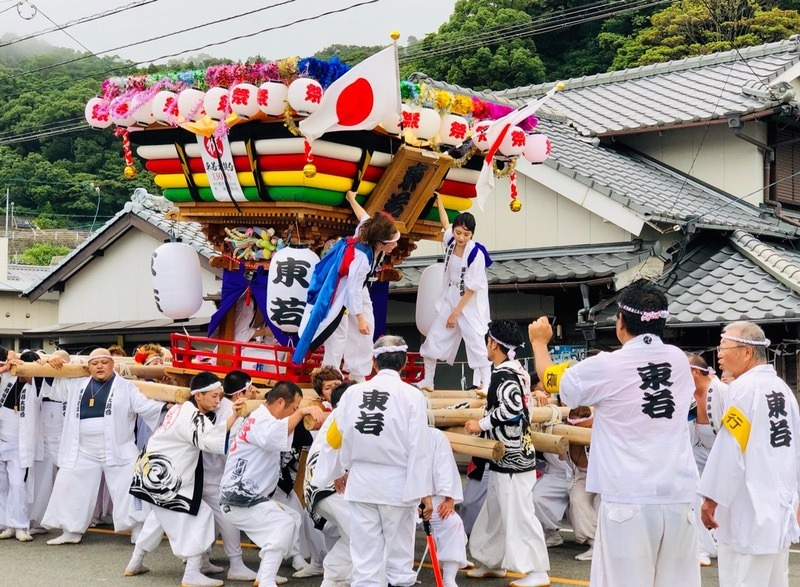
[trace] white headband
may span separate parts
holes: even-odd
[[[382,242],[383,244],[387,244],[399,241],[401,235],[399,231],[397,231],[395,237],[391,239],[383,241]]]
[[[705,368],[698,366],[694,365],[690,365],[690,369],[693,369],[710,375],[715,372],[712,368],[708,367],[709,368]]]
[[[566,420],[568,424],[572,425],[576,425],[580,423],[588,421],[593,419],[593,414],[592,416],[580,418],[569,418],[568,416]]]
[[[382,354],[388,353],[401,352],[407,352],[408,348],[407,345],[401,345],[397,346],[386,346],[374,348],[372,352],[374,358]]]
[[[155,360],[162,360],[163,362],[163,357],[160,357],[162,356],[156,354],[152,354],[144,361],[144,365],[148,365],[149,364]]]
[[[516,351],[515,350],[517,347],[524,348],[524,343],[517,345],[511,345],[502,341],[501,341],[489,333],[487,332],[488,336],[493,340],[499,344],[509,349],[507,353],[509,360],[514,360],[516,355]]]
[[[720,338],[737,342],[748,345],[757,346],[761,346],[768,347],[772,341],[766,338],[762,341],[750,340],[723,333]]]
[[[91,364],[94,361],[100,359],[110,359],[113,361],[114,357],[112,355],[108,354],[99,354],[101,355],[96,355],[88,359],[87,364]]]
[[[215,382],[204,387],[197,389],[191,390],[191,395],[194,395],[198,393],[202,393],[214,390],[223,386],[220,382]]]
[[[252,380],[250,380],[242,388],[232,392],[227,395],[234,395],[237,393],[242,393],[248,390],[252,383]]]
[[[617,301],[617,306],[621,309],[627,312],[639,315],[642,322],[647,322],[652,320],[667,319],[670,315],[668,310],[654,311],[644,311],[635,309],[624,305]]]

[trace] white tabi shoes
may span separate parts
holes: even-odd
[[[467,571],[466,575],[471,578],[503,578],[507,576],[507,571],[503,569],[491,569],[482,565],[477,568]]]
[[[301,569],[295,572],[291,577],[298,578],[305,578],[324,575],[324,570],[322,566],[318,565],[309,564]]]
[[[80,543],[83,535],[78,533],[64,532],[61,536],[47,541],[47,545],[55,545],[76,544]]]
[[[242,563],[239,565],[235,565],[231,564],[227,576],[227,580],[232,581],[242,581],[251,582],[257,580],[257,573]]]
[[[563,537],[558,529],[552,529],[550,530],[545,530],[545,542],[547,547],[553,547],[563,545],[564,541]]]
[[[308,564],[302,556],[298,554],[293,556],[291,560],[291,566],[295,571],[299,571],[304,568],[308,566]]]
[[[28,530],[24,529],[17,529],[15,533],[16,539],[21,542],[29,542],[33,540],[33,539]]]
[[[551,585],[549,577],[546,572],[532,572],[519,579],[515,579],[509,583],[509,587],[547,587]]]
[[[9,539],[15,536],[15,530],[12,528],[5,528],[0,534],[0,540],[4,540]]]
[[[274,580],[275,585],[282,585],[288,583],[288,578],[278,575],[275,576],[275,582]],[[256,579],[253,585],[253,587],[260,587],[261,583],[258,579]],[[269,587],[266,585],[265,583],[265,587]]]

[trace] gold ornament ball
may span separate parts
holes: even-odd
[[[509,207],[512,212],[518,212],[520,211],[522,207],[522,203],[518,200],[517,199],[513,199],[510,203]]]
[[[390,38],[395,41],[397,41],[400,37],[400,32],[397,30],[392,30],[390,34]]]
[[[315,165],[309,163],[304,166],[303,171],[305,177],[308,178],[312,178],[317,174],[317,170],[315,166]]]
[[[129,165],[125,167],[124,172],[124,177],[127,179],[132,179],[137,176],[137,171],[134,166],[130,165]]]
[[[556,90],[558,91],[562,91],[565,89],[565,85],[564,82],[558,82],[556,85]]]

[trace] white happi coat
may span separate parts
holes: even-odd
[[[431,458],[427,428],[427,403],[422,393],[414,387],[402,381],[398,372],[383,368],[369,381],[351,386],[344,394],[337,408],[336,425],[342,437],[341,463],[349,472],[344,498],[350,501],[389,505],[416,505],[422,497],[430,495]]]
[[[688,361],[683,351],[674,346],[664,344],[659,337],[647,334],[639,336],[629,341],[619,350],[589,358],[567,369],[562,378],[559,391],[562,401],[569,406],[594,406],[594,421],[592,431],[592,454],[588,468],[586,488],[588,492],[601,494],[603,501],[642,504],[694,503],[698,470],[693,455],[687,416],[695,392]]]
[[[797,523],[796,514],[800,498],[800,416],[795,396],[770,365],[760,365],[742,374],[729,386],[724,421],[733,416],[731,410],[738,410],[751,425],[744,451],[728,426],[721,427],[708,459],[697,492],[719,503],[715,515],[719,527],[716,531],[717,541],[730,545],[735,552],[746,554],[775,554],[800,540],[800,528]]]
[[[486,274],[486,259],[480,251],[476,254],[471,264],[468,265],[468,258],[477,244],[471,240],[466,243],[463,255],[459,257],[453,254],[448,244],[453,238],[452,226],[444,232],[443,241],[446,247],[445,258],[445,271],[443,277],[443,295],[437,301],[436,305],[437,313],[447,312],[448,317],[461,298],[460,285],[462,281],[465,288],[475,292],[473,297],[463,310],[462,315],[469,326],[478,332],[485,333],[490,319],[490,313],[488,291],[488,282]]]
[[[190,401],[170,408],[161,426],[155,430],[134,466],[131,494],[143,500],[163,508],[196,516],[200,505],[203,489],[201,451],[224,455],[227,438],[227,429],[225,421],[214,425]]]
[[[21,391],[19,401],[19,409],[16,414],[19,424],[17,437],[18,441],[19,461],[21,468],[25,469],[33,466],[35,460],[42,460],[44,456],[42,425],[40,414],[41,399],[39,398],[33,383],[29,383],[24,385]],[[12,389],[18,377],[5,372],[0,379],[0,407],[5,400],[8,393],[12,393]]]
[[[317,501],[329,495],[334,481],[344,475],[346,471],[342,465],[340,451],[329,443],[328,433],[338,414],[338,407],[330,413],[323,423],[308,451],[304,478],[304,496],[307,508],[310,513]]]
[[[133,462],[138,454],[134,436],[134,427],[137,414],[142,416],[152,429],[157,428],[164,404],[158,401],[149,399],[143,395],[133,383],[115,374],[105,407],[105,415],[103,419],[105,455],[105,463],[109,466],[118,466]],[[82,378],[55,378],[47,395],[53,400],[66,403],[63,434],[59,451],[58,466],[67,469],[75,467],[80,443],[80,406],[82,397],[91,377]]]

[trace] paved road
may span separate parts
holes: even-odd
[[[22,544],[12,539],[0,543],[0,579],[3,585],[24,585],[28,587],[66,587],[90,585],[118,585],[124,587],[174,587],[179,585],[182,569],[180,561],[173,557],[166,541],[156,552],[148,556],[146,563],[152,571],[141,576],[126,579],[122,574],[132,551],[128,536],[116,534],[102,527],[88,531],[81,545],[52,547],[45,544],[49,536],[37,536],[33,543]],[[589,563],[575,561],[573,557],[584,549],[570,542],[566,533],[567,541],[563,546],[549,549],[552,586],[587,586],[589,577]],[[478,580],[468,579],[462,574],[458,580],[461,587],[499,587],[507,585],[508,579]],[[800,585],[800,550],[794,550],[790,557],[790,585]],[[715,562],[713,567],[702,569],[703,587],[718,587]],[[292,587],[318,587],[321,578],[306,579],[291,579],[288,585]],[[244,561],[255,569],[258,563],[257,549],[249,547],[244,550]],[[423,568],[420,577],[420,584],[426,587],[435,585],[429,568]],[[227,565],[220,545],[214,547],[212,560],[218,564]],[[422,554],[424,538],[421,532],[418,536],[418,556]],[[231,586],[245,586],[249,583],[226,582]],[[290,574],[290,569],[283,567],[284,574]]]

